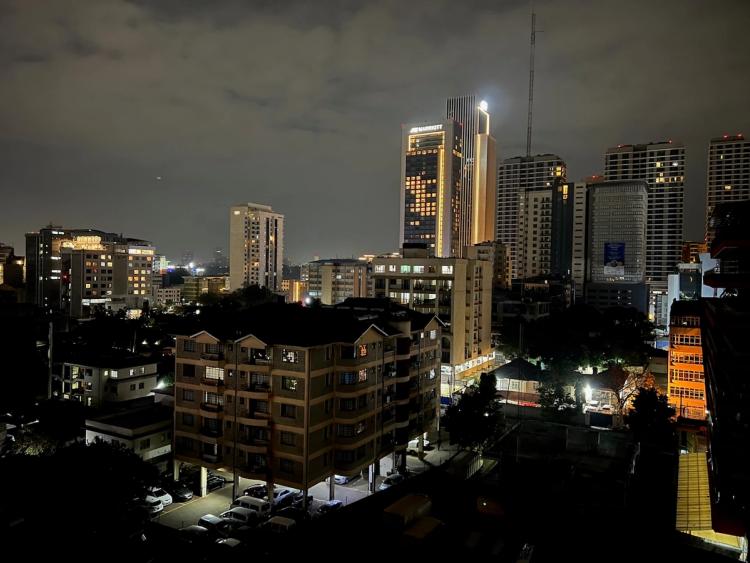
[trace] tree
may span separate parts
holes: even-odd
[[[466,388],[456,403],[449,406],[443,419],[443,425],[449,433],[452,444],[457,444],[462,448],[480,451],[489,445],[498,436],[504,425],[504,418],[497,397],[496,380],[493,374],[483,373],[480,377],[480,382]]]
[[[562,420],[566,419],[573,413],[576,402],[570,395],[565,388],[564,382],[560,379],[553,379],[553,380],[541,383],[538,388],[540,407],[553,418]]]
[[[653,378],[648,376],[645,370],[638,372],[631,371],[626,369],[621,365],[612,363],[608,366],[605,372],[599,375],[602,386],[611,390],[614,396],[617,414],[622,414],[628,404],[635,396],[639,389],[646,387],[653,387]]]
[[[633,408],[627,417],[627,422],[635,437],[639,441],[669,448],[674,445],[675,431],[673,419],[675,412],[673,408],[669,406],[666,395],[659,394],[656,389],[640,387],[633,402]]]

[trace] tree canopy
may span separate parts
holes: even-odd
[[[504,420],[501,408],[497,398],[495,375],[483,373],[480,377],[480,382],[466,388],[460,396],[457,402],[449,406],[443,419],[444,426],[450,434],[450,440],[452,444],[457,444],[462,448],[480,450],[492,443],[504,426]]]
[[[635,437],[639,441],[669,448],[674,444],[675,430],[673,419],[675,412],[673,408],[669,406],[666,395],[659,394],[654,388],[638,388],[633,404],[633,408],[627,417],[627,422]]]

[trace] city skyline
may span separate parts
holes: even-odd
[[[473,94],[488,101],[499,161],[525,153],[529,9],[525,1],[496,8],[493,2],[473,2],[460,14],[435,4],[426,16],[418,6],[329,3],[315,10],[303,6],[261,7],[232,2],[210,7],[169,3],[147,5],[113,0],[88,6],[32,8],[25,3],[8,4],[0,21],[3,48],[0,149],[0,192],[13,207],[0,226],[0,240],[22,250],[24,234],[49,224],[134,233],[174,259],[190,249],[207,258],[215,246],[228,247],[227,208],[239,201],[261,201],[288,217],[286,254],[294,261],[394,250],[398,245],[399,133],[401,123],[427,121],[440,114],[447,97]],[[707,154],[710,138],[750,130],[743,97],[748,82],[741,30],[749,9],[740,2],[723,2],[720,7],[698,2],[627,5],[605,2],[585,10],[536,1],[538,27],[533,154],[555,152],[568,163],[571,182],[604,170],[603,152],[614,145],[674,139],[686,145],[686,239],[700,239],[703,234]],[[465,32],[444,43],[434,38],[457,25]],[[656,56],[660,45],[669,45],[669,57]],[[571,28],[591,31],[573,36]],[[271,55],[280,65],[266,64]]]

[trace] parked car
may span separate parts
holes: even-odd
[[[419,440],[420,439],[416,438],[409,441],[407,445],[407,454],[414,455],[418,455],[419,445]],[[423,450],[428,452],[431,448],[429,440],[424,439],[423,444]]]
[[[202,526],[196,525],[189,525],[191,526],[184,527],[180,529],[178,535],[181,541],[193,545],[205,545],[211,543],[212,540],[211,535],[208,529]]]
[[[305,497],[303,491],[299,491],[293,495],[293,500],[291,504],[291,507],[299,509],[305,509]],[[307,495],[307,507],[311,506],[313,499],[313,495]]]
[[[173,501],[172,496],[162,488],[158,487],[151,487],[147,489],[148,495],[159,499],[162,503],[164,507],[171,505]]]
[[[260,516],[258,512],[251,509],[236,506],[220,514],[220,518],[232,521],[233,525],[240,524],[249,527],[255,526],[258,523]]]
[[[343,506],[343,501],[334,499],[326,502],[318,508],[316,512],[316,516],[319,517],[339,509]]]
[[[359,475],[348,476],[342,475],[334,475],[334,480],[335,484],[340,485],[344,485],[360,477],[359,476]]]
[[[280,516],[273,516],[260,527],[273,533],[283,534],[296,528],[296,523],[294,520]]]
[[[222,476],[215,474],[210,474],[207,479],[207,490],[210,492],[218,489],[223,488],[226,483],[226,479]]]
[[[239,507],[253,512],[257,514],[258,519],[264,519],[269,517],[271,512],[271,506],[269,502],[265,500],[249,496],[244,496],[244,495],[235,499],[232,504],[232,507]]]
[[[279,489],[275,489],[273,493],[273,507],[277,510],[291,505],[294,500],[294,491],[291,489],[281,488]]]
[[[207,514],[199,518],[198,525],[207,528],[213,539],[220,538],[225,538],[230,536],[232,529],[231,523],[213,514]]]
[[[162,502],[160,499],[150,495],[148,495],[140,501],[140,505],[145,508],[150,516],[154,516],[162,511],[164,507]]]
[[[218,539],[215,542],[218,547],[217,549],[229,551],[229,550],[238,548],[242,547],[243,543],[241,540],[231,537]]]
[[[276,515],[293,520],[299,524],[310,519],[310,513],[303,509],[291,507],[287,507],[280,510]]]
[[[267,486],[263,484],[253,484],[245,489],[243,492],[243,495],[261,499],[265,498],[267,495]]]
[[[398,484],[404,481],[406,478],[405,476],[398,473],[393,473],[385,478],[381,484],[379,485],[378,490],[384,490],[390,487]]]
[[[164,483],[163,487],[172,497],[173,501],[180,502],[185,502],[193,498],[193,492],[188,486],[181,482],[170,480]]]

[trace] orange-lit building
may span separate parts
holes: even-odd
[[[706,397],[700,324],[701,308],[701,301],[674,301],[670,313],[670,343],[668,353],[668,400],[678,416],[698,420],[706,420]]]

